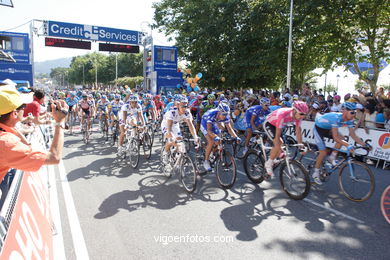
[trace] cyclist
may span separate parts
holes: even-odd
[[[267,135],[269,139],[273,141],[273,146],[271,150],[269,159],[265,163],[264,167],[268,176],[271,177],[273,176],[273,165],[278,156],[284,156],[281,153],[281,148],[283,141],[281,137],[284,129],[287,125],[291,124],[295,124],[295,129],[296,137],[298,142],[301,146],[301,152],[305,152],[304,145],[302,144],[301,125],[301,121],[308,115],[309,109],[306,103],[302,101],[295,101],[291,108],[287,107],[278,109],[270,113],[267,117],[263,124],[263,128]]]
[[[118,93],[114,96],[114,100],[112,101],[108,107],[109,111],[110,119],[110,126],[111,130],[113,129],[115,120],[119,119],[118,118],[118,113],[121,109],[123,107],[124,103],[125,102],[121,101],[121,97]]]
[[[120,134],[119,141],[118,154],[122,153],[124,148],[123,147],[124,140],[126,128],[125,130],[125,127],[128,122],[132,127],[136,127],[140,121],[140,126],[145,126],[145,123],[144,118],[142,114],[142,108],[136,95],[132,95],[128,98],[129,102],[124,105],[121,109],[120,114],[119,112],[120,126]]]
[[[70,93],[69,97],[65,98],[67,99],[65,100],[69,108],[69,112],[67,116],[67,120],[68,124],[71,116],[72,113],[73,115],[74,121],[75,117],[75,113],[77,105],[79,100],[76,96],[74,92],[70,92]]]
[[[270,114],[269,105],[270,105],[270,101],[268,98],[264,97],[260,99],[260,105],[256,105],[251,107],[246,111],[245,115],[247,127],[246,132],[245,147],[243,151],[243,155],[244,154],[248,151],[248,147],[250,139],[252,136],[252,132],[259,129],[264,121],[267,115]]]
[[[338,128],[343,127],[348,127],[349,131],[349,136],[351,136],[354,141],[359,144],[366,147],[370,147],[369,145],[364,143],[356,134],[354,130],[354,121],[356,113],[356,103],[350,102],[345,102],[342,106],[342,112],[333,112],[318,116],[315,121],[315,126],[313,130],[314,134],[315,142],[319,150],[319,154],[317,158],[313,175],[312,175],[315,182],[320,185],[323,182],[320,179],[320,168],[324,159],[327,154],[327,149],[324,140],[325,136],[327,138],[333,139],[336,143],[334,147],[337,149],[341,149],[341,146],[346,146],[348,150],[353,150],[353,145],[349,145],[348,142],[344,141],[342,135],[338,132]],[[337,164],[336,159],[338,151],[333,151],[329,157],[328,160],[333,166]]]
[[[207,171],[211,171],[212,169],[210,165],[209,158],[211,152],[214,145],[219,143],[221,140],[219,136],[221,132],[221,128],[225,128],[233,138],[235,138],[238,143],[240,139],[236,134],[231,125],[230,118],[230,108],[228,104],[222,101],[217,108],[208,110],[203,116],[201,122],[201,130],[203,134],[207,140],[207,145],[205,151],[205,159],[203,165]]]
[[[192,122],[192,116],[188,108],[188,102],[187,97],[181,96],[177,98],[177,107],[171,109],[164,114],[163,119],[161,126],[162,132],[166,141],[166,142],[162,156],[162,160],[164,164],[167,164],[168,158],[168,153],[172,145],[175,145],[175,140],[182,140],[182,134],[180,130],[180,123],[184,121],[187,125],[195,141],[195,143],[199,143],[199,139],[196,133],[195,128]]]
[[[164,107],[164,103],[162,102],[161,97],[160,95],[156,95],[154,98],[154,104],[157,112],[157,116],[159,117],[161,112],[162,111]]]
[[[106,115],[108,114],[108,107],[110,103],[105,95],[101,95],[101,99],[97,101],[96,107],[97,115],[101,124],[103,123],[102,120],[102,116],[103,114]],[[106,124],[108,127],[108,119],[107,117],[103,120],[106,120]]]
[[[152,100],[152,96],[149,94],[144,94],[142,100],[142,105],[144,120],[147,124],[148,120],[148,117],[151,117],[153,123],[154,122],[157,120],[157,113],[155,105],[153,101]]]
[[[82,95],[82,99],[80,100],[78,105],[80,114],[79,117],[80,119],[81,117],[81,126],[82,128],[85,119],[83,118],[86,117],[87,123],[87,128],[89,131],[91,124],[91,117],[93,117],[94,113],[94,105],[89,99],[88,101],[88,97],[86,93],[83,93]],[[82,131],[85,131],[85,129],[82,129]]]

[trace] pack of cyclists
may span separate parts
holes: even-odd
[[[80,92],[58,93],[58,98],[65,99],[69,107],[69,111],[78,116],[81,124],[88,119],[88,130],[94,117],[101,121],[102,114],[106,114],[110,131],[112,131],[114,120],[119,122],[120,133],[118,145],[118,154],[123,153],[125,136],[128,127],[142,130],[149,123],[160,122],[160,128],[165,140],[162,155],[162,162],[166,162],[168,152],[177,140],[182,140],[183,136],[180,125],[185,123],[195,143],[199,144],[201,136],[206,141],[203,166],[206,171],[212,171],[209,159],[213,146],[221,142],[221,133],[225,131],[235,142],[240,143],[239,133],[244,133],[244,145],[243,154],[247,153],[249,143],[254,131],[258,130],[264,132],[273,145],[268,159],[264,164],[265,172],[271,178],[273,174],[273,166],[276,161],[284,156],[282,150],[284,130],[289,126],[295,126],[296,140],[300,148],[300,153],[306,153],[306,148],[302,141],[301,121],[311,114],[317,103],[309,105],[304,96],[300,97],[296,95],[285,96],[277,102],[278,97],[274,95],[257,97],[251,93],[246,99],[221,93],[198,93],[192,92],[187,95],[167,93],[163,95],[155,95],[139,92],[127,92],[122,95],[115,93],[96,94]],[[354,148],[344,141],[338,131],[339,127],[348,127],[350,136],[360,145],[367,146],[354,132],[355,126],[354,122],[357,108],[356,103],[348,101],[340,104],[339,96],[334,97],[338,103],[331,112],[317,114],[315,118],[315,126],[313,130],[316,144],[320,152],[316,160],[315,169],[312,177],[317,184],[321,184],[319,173],[321,165],[327,154],[324,138],[334,139],[337,149],[344,145],[349,150]],[[334,152],[327,159],[334,165],[338,153]],[[240,124],[236,124],[237,120],[241,120]],[[236,125],[240,125],[238,130]]]

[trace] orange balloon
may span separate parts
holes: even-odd
[[[191,87],[193,88],[198,84],[195,83],[191,83]]]
[[[195,83],[200,79],[196,77],[196,78],[193,79],[193,83],[194,81]]]
[[[191,84],[193,79],[191,78],[187,78],[187,83],[190,83]]]

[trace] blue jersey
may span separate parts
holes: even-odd
[[[68,106],[73,106],[77,105],[77,104],[79,100],[77,97],[75,97],[72,99],[69,97],[65,99],[66,102]]]
[[[146,104],[144,102],[142,103],[143,113],[145,113],[151,109],[155,107],[154,104],[154,102],[150,101]]]
[[[124,102],[123,101],[119,101],[117,104],[116,101],[112,101],[111,104],[111,111],[115,114],[116,114],[120,111],[124,104]]]
[[[325,129],[330,130],[333,128],[337,128],[344,127],[353,128],[354,124],[353,120],[347,121],[343,121],[342,117],[342,113],[332,112],[331,113],[327,113],[316,118],[315,123],[316,126]]]
[[[251,116],[252,117],[254,115],[261,119],[265,119],[265,118],[270,112],[270,110],[268,109],[264,110],[262,106],[260,105],[256,105],[251,107],[247,110],[246,114]]]
[[[230,121],[230,116],[228,115],[224,120],[218,121],[217,120],[218,109],[209,109],[202,117],[201,124],[206,130],[207,128],[207,124],[210,123],[214,125],[215,125],[218,123],[229,123]]]

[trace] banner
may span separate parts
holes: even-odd
[[[63,38],[69,38],[91,40],[106,42],[123,43],[133,45],[140,45],[139,38],[140,32],[136,31],[127,30],[104,27],[88,25],[77,24],[61,22],[51,21],[46,21],[45,26],[48,36],[58,37]]]
[[[356,135],[362,139],[366,143],[370,144],[373,148],[367,156],[371,158],[383,160],[390,161],[390,132],[383,131],[370,129],[368,135],[361,127],[355,130]],[[303,121],[301,126],[302,130],[302,137],[304,142],[315,144],[314,139],[314,132],[313,134],[314,122],[312,121]],[[357,145],[354,141],[349,135],[349,131],[347,127],[339,128],[339,132],[345,139],[350,145]],[[327,147],[334,147],[335,143],[333,139],[325,138],[325,143]],[[295,131],[293,127],[290,127],[287,132],[287,136],[288,135],[295,137]]]

